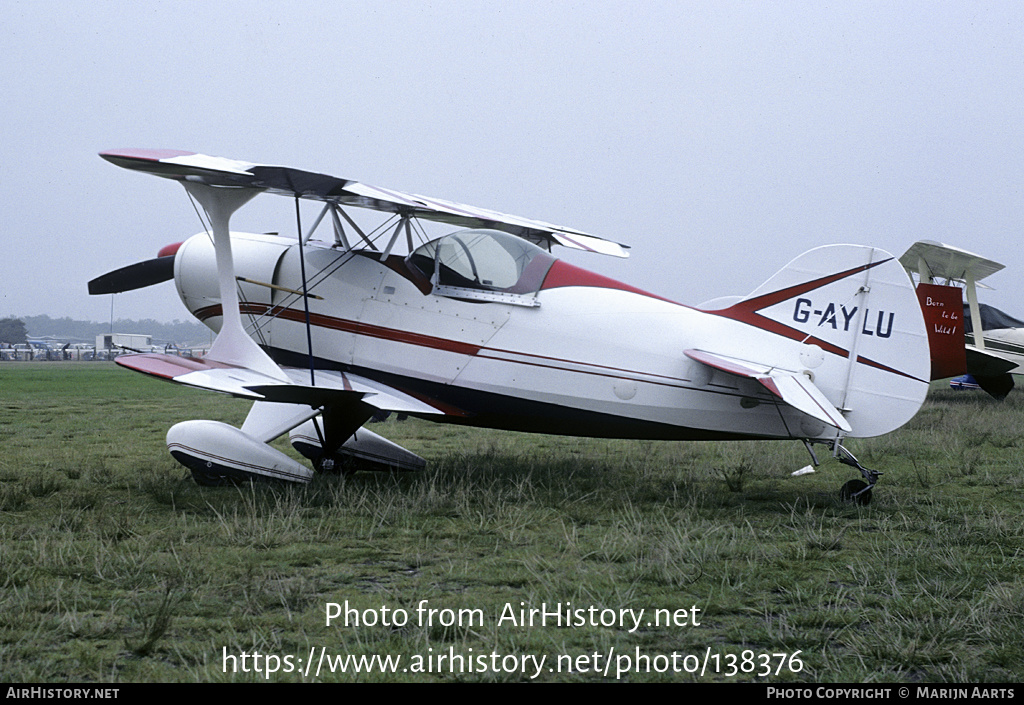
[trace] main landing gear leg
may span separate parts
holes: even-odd
[[[833,443],[833,455],[842,463],[858,469],[865,480],[851,480],[844,484],[840,490],[840,497],[845,501],[853,501],[860,505],[865,506],[871,502],[872,496],[872,490],[882,473],[863,467],[853,454],[842,445],[841,440]]]

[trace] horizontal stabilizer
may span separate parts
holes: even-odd
[[[968,373],[976,377],[982,376],[987,377],[999,376],[1008,373],[1018,367],[1016,363],[997,354],[968,345],[965,350],[966,354],[966,369]]]
[[[712,345],[716,355],[738,361],[755,359],[792,376],[799,370],[814,383],[806,386],[801,378],[787,384],[795,391],[795,396],[779,390],[785,401],[839,430],[847,423],[857,438],[879,436],[902,426],[916,414],[926,397],[930,372],[929,344],[923,313],[912,281],[902,265],[885,250],[857,245],[834,245],[815,248],[799,256],[741,300],[727,308],[708,311],[713,315],[743,323],[759,338],[737,335],[717,339]],[[833,403],[822,404],[818,392]]]
[[[729,374],[756,380],[770,392],[788,405],[833,427],[848,433],[853,431],[844,417],[807,376],[798,372],[783,370],[766,365],[734,359],[699,350],[685,350],[685,355],[693,360]]]

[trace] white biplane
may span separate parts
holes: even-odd
[[[911,275],[917,274],[919,296],[929,330],[933,362],[932,379],[941,379],[966,373],[975,379],[978,386],[997,399],[1004,399],[1014,387],[1013,374],[1024,374],[1024,323],[991,306],[979,303],[977,293],[981,280],[1003,269],[1004,265],[963,249],[934,241],[923,240],[913,244],[899,260]],[[945,358],[946,364],[935,364]]]
[[[895,430],[914,416],[928,392],[930,347],[912,281],[894,256],[873,247],[837,245],[816,248],[798,257],[749,295],[706,309],[688,307],[567,263],[550,253],[553,245],[624,257],[624,246],[575,230],[446,201],[396,192],[321,174],[176,151],[120,150],[100,154],[116,165],[179,181],[208,214],[208,228],[158,257],[105,275],[89,283],[92,294],[124,291],[173,278],[184,305],[219,335],[202,361],[157,354],[121,355],[118,364],[156,377],[253,400],[253,407],[240,429],[215,421],[186,421],[169,429],[168,450],[203,484],[258,478],[308,482],[315,471],[267,444],[284,433],[318,471],[355,459],[401,469],[423,468],[424,460],[362,427],[376,412],[391,411],[445,422],[540,433],[636,439],[793,439],[803,441],[817,466],[812,444],[823,444],[864,477],[844,484],[844,495],[865,504],[880,473],[863,467],[843,445],[844,438],[877,436]],[[232,232],[228,225],[233,212],[262,191],[294,197],[298,237]],[[390,218],[374,240],[345,209],[369,208]],[[299,198],[323,202],[316,224],[303,233]],[[436,239],[422,238],[421,219],[462,228]],[[311,237],[323,221],[333,235],[322,241]]]

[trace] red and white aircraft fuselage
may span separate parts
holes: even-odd
[[[921,363],[927,365],[927,348],[914,369],[902,351],[924,330],[914,330],[916,300],[908,298],[902,311],[853,305],[861,285],[893,286],[880,280],[883,273],[906,279],[897,263],[862,271],[786,298],[760,314],[757,298],[711,313],[677,304],[552,258],[548,269],[536,290],[505,300],[473,299],[469,286],[439,296],[413,258],[391,255],[384,261],[373,251],[340,251],[312,240],[306,247],[307,268],[325,274],[309,286],[311,326],[316,370],[350,371],[444,407],[449,421],[516,430],[607,437],[674,439],[751,438],[833,438],[843,418],[856,436],[884,434],[912,417],[923,398]],[[269,235],[235,234],[232,241],[246,329],[280,365],[301,368],[308,362],[305,317],[298,292],[301,286],[296,240]],[[211,241],[205,232],[186,242],[179,251],[176,281],[181,298],[196,317],[219,331],[221,313]],[[846,406],[846,415],[812,415],[789,405],[756,378],[770,369],[813,378],[833,407]],[[840,247],[811,251],[799,265],[858,270],[877,251],[870,248]],[[895,407],[882,416],[864,407],[882,389]],[[852,364],[848,353],[858,339],[867,337],[872,352]],[[478,238],[503,237],[502,233],[473,232]],[[278,289],[245,281],[273,283]]]

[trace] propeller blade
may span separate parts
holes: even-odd
[[[145,287],[173,279],[174,273],[174,254],[143,261],[109,272],[94,279],[88,283],[89,294],[94,295],[113,293],[120,293]]]

